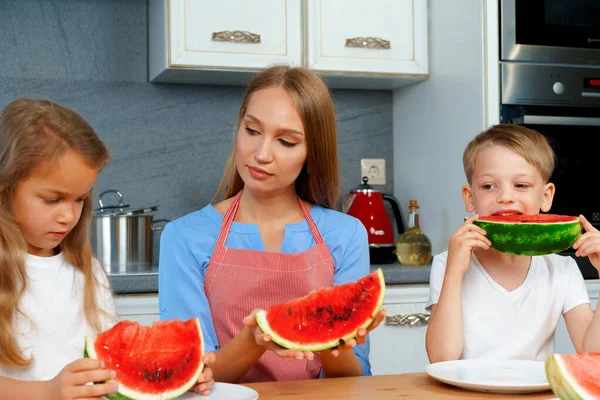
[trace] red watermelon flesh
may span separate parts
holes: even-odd
[[[321,289],[299,298],[275,305],[265,310],[259,311],[256,316],[258,324],[264,332],[269,334],[274,342],[285,348],[304,351],[318,351],[334,347],[355,337],[358,329],[368,327],[376,317],[382,305],[385,294],[385,283],[382,271],[378,270],[354,282]]]
[[[561,399],[600,399],[600,353],[581,353],[579,354],[552,354],[546,361],[546,374],[550,385],[554,393]]]
[[[578,222],[578,217],[574,216],[551,214],[540,214],[520,215],[514,214],[516,215],[512,215],[500,216],[496,215],[482,216],[477,219],[482,221],[501,222],[530,223],[550,223],[573,222]]]
[[[108,330],[98,335],[95,339],[87,338],[85,356],[104,361],[106,368],[114,370],[119,387],[118,392],[106,397],[117,399],[168,399],[180,396],[196,383],[203,368],[203,357],[204,353],[203,340],[198,318],[193,318],[185,322],[178,320],[157,321],[150,326],[145,326],[133,321],[121,321]]]

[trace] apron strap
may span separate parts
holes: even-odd
[[[227,209],[223,220],[221,229],[216,243],[215,250],[218,250],[225,247],[225,243],[228,236],[229,231],[236,214],[237,210],[239,206],[241,196],[243,189],[238,192],[238,193],[233,199]]]
[[[298,203],[299,201],[300,206],[303,211],[308,224],[311,231],[314,239],[317,245],[324,243],[324,241],[312,217],[300,198],[298,198]]]
[[[233,199],[225,213],[222,225],[216,244],[215,250],[226,247],[225,245],[231,226],[233,222],[239,206],[243,189],[238,192],[238,193]],[[298,201],[315,241],[317,245],[324,243],[324,241],[317,228],[316,224],[312,218],[312,217],[300,198],[298,196]]]

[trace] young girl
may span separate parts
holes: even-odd
[[[385,316],[383,311],[369,328],[360,330],[357,337],[338,349],[317,354],[286,350],[276,345],[256,325],[252,310],[305,295],[317,288],[353,281],[369,273],[370,267],[366,230],[359,220],[334,210],[339,190],[339,177],[334,106],[327,87],[317,75],[305,69],[275,66],[258,74],[247,88],[238,116],[235,145],[227,165],[221,188],[228,182],[224,201],[182,217],[168,224],[162,235],[159,268],[159,302],[162,319],[197,317],[201,319],[206,348],[216,351],[218,361],[211,365],[216,381],[245,382],[303,379],[370,374],[368,331],[375,328]]]
[[[92,211],[91,191],[98,174],[110,159],[110,153],[89,125],[76,112],[46,100],[24,97],[11,102],[0,114],[0,400],[34,399],[43,400],[99,398],[118,389],[116,383],[85,384],[89,382],[102,382],[115,377],[115,373],[104,368],[101,362],[83,358],[84,336],[96,334],[109,328],[116,320],[113,299],[106,274],[91,252],[87,237]]]

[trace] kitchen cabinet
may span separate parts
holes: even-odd
[[[282,63],[300,66],[302,55],[301,0],[254,0],[250,2],[242,0],[232,0],[217,2],[186,0],[149,0],[149,80],[157,82],[181,81],[215,83],[237,83],[248,76],[248,72],[257,70],[274,63]]]
[[[426,324],[428,313],[423,310],[429,295],[428,284],[420,285],[400,285],[387,287],[383,308],[387,309],[387,323],[383,323],[376,329],[370,333],[371,342],[370,359],[373,375],[380,375],[398,373],[424,372],[425,366],[429,363],[425,349],[425,340]],[[115,305],[118,319],[137,321],[144,325],[150,325],[155,321],[159,320],[158,294],[139,294],[135,295],[115,295]]]
[[[158,294],[144,294],[142,295],[119,295],[115,296],[115,306],[117,317],[121,320],[127,320],[136,321],[143,325],[150,325],[155,321],[159,321],[159,315]]]
[[[501,83],[500,85],[500,30],[499,24],[500,16],[500,0],[484,0],[483,5],[483,38],[484,42],[483,49],[484,64],[483,79],[484,83],[483,87],[484,125],[485,128],[500,123]]]
[[[424,308],[429,296],[429,286],[425,284],[406,285],[387,285],[383,307],[388,311],[386,321],[370,333],[370,359],[373,375],[380,375],[404,373],[424,372],[425,368],[429,363],[425,346],[425,337],[429,314]],[[120,319],[134,320],[146,325],[159,320],[158,294],[140,294],[138,295],[115,295],[115,303],[117,315]],[[562,317],[555,333],[555,353],[574,354],[575,352]],[[600,280],[587,280],[586,285],[593,309],[596,309],[600,285]]]
[[[401,77],[426,77],[428,73],[427,0],[372,0],[368,2],[361,0],[315,0],[307,2],[308,60],[308,68],[322,72],[359,73],[368,76],[387,75]]]
[[[428,76],[428,0],[373,0],[366,2],[359,0],[258,0],[251,2],[238,0],[216,3],[188,0],[149,0],[149,81],[154,82],[165,82],[219,84],[244,84],[258,71],[273,64],[302,65],[316,71],[324,77],[332,88],[391,89],[425,80]]]
[[[380,375],[404,373],[424,372],[426,367],[429,363],[425,346],[425,336],[430,312],[425,311],[425,305],[429,295],[429,285],[404,285],[402,286],[387,286],[383,308],[387,310],[386,320],[370,333],[370,361],[373,375]]]

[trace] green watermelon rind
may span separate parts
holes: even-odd
[[[528,222],[524,223],[516,222],[512,223],[476,220],[473,223],[486,231],[486,236],[492,243],[491,247],[502,252],[510,254],[528,256],[534,256],[558,253],[570,248],[578,237],[582,234],[582,227],[579,218],[575,217],[572,221],[564,222],[548,223]]]
[[[383,273],[380,267],[377,271],[377,275],[379,279],[381,289],[377,303],[372,313],[372,317],[368,319],[356,329],[341,338],[340,338],[332,340],[328,342],[309,344],[298,344],[292,341],[286,339],[276,334],[271,328],[268,322],[266,310],[260,310],[255,314],[257,323],[263,332],[271,336],[272,341],[284,348],[306,352],[310,351],[313,352],[326,350],[338,346],[340,343],[340,339],[346,342],[356,337],[357,333],[360,328],[367,328],[376,318],[382,307],[385,296],[385,291],[386,287]]]
[[[118,382],[118,392],[109,393],[104,396],[110,400],[166,400],[175,399],[181,396],[194,386],[198,381],[199,377],[203,370],[204,366],[203,358],[205,353],[204,348],[204,341],[202,332],[198,318],[194,318],[198,329],[201,346],[200,364],[196,372],[188,382],[176,389],[171,391],[159,394],[146,393],[134,390],[125,386],[121,383],[115,380],[109,380],[102,383]],[[85,336],[84,358],[98,359],[94,347],[94,339],[87,336]]]
[[[546,359],[545,366],[546,377],[554,394],[561,400],[583,400],[592,398],[583,387],[578,384],[576,377],[570,377],[568,370],[565,365],[560,354],[552,354]]]

